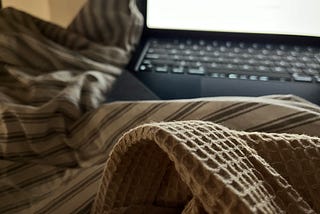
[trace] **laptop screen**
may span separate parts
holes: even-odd
[[[147,0],[147,27],[151,29],[189,30],[196,31],[233,32],[242,33],[275,34],[286,35],[295,35],[320,37],[320,0]]]

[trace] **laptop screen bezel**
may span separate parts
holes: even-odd
[[[144,22],[144,37],[169,38],[186,38],[190,39],[195,38],[209,39],[226,40],[233,40],[247,42],[245,41],[251,42],[249,41],[256,42],[264,42],[281,43],[299,45],[309,45],[316,46],[320,47],[320,37],[310,36],[290,35],[276,34],[254,33],[223,32],[213,31],[201,31],[181,30],[161,29],[151,28],[153,29],[147,27],[147,8],[148,0],[140,0],[140,9],[144,17],[145,17]]]

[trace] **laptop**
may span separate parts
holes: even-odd
[[[224,96],[259,96],[275,94],[293,94],[306,99],[316,104],[320,104],[320,1],[316,0],[223,0],[145,0],[137,2],[145,18],[145,27],[141,41],[128,67],[136,77],[142,81],[144,85],[162,99],[177,99]]]

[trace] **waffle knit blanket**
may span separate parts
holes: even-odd
[[[0,213],[181,213],[218,213],[225,212],[282,213],[305,213],[320,212],[319,153],[320,108],[300,98],[289,95],[277,95],[257,98],[239,97],[222,97],[185,100],[121,102],[105,103],[113,83],[123,71],[141,34],[143,19],[134,0],[89,0],[66,29],[38,19],[9,7],[0,11]]]
[[[320,139],[303,135],[277,134],[272,134],[253,132],[234,131],[214,123],[199,121],[182,121],[178,122],[156,123],[141,126],[130,131],[123,136],[114,148],[105,168],[102,181],[92,213],[214,213],[310,213],[319,212],[320,204],[319,177],[320,161],[319,157]]]

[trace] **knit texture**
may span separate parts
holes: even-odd
[[[113,150],[105,168],[100,189],[91,213],[208,213],[312,213],[320,211],[320,184],[319,180],[320,158],[320,139],[303,135],[283,134],[254,133],[234,131],[214,123],[199,121],[182,121],[178,122],[154,123],[141,126],[130,131],[123,136]]]

